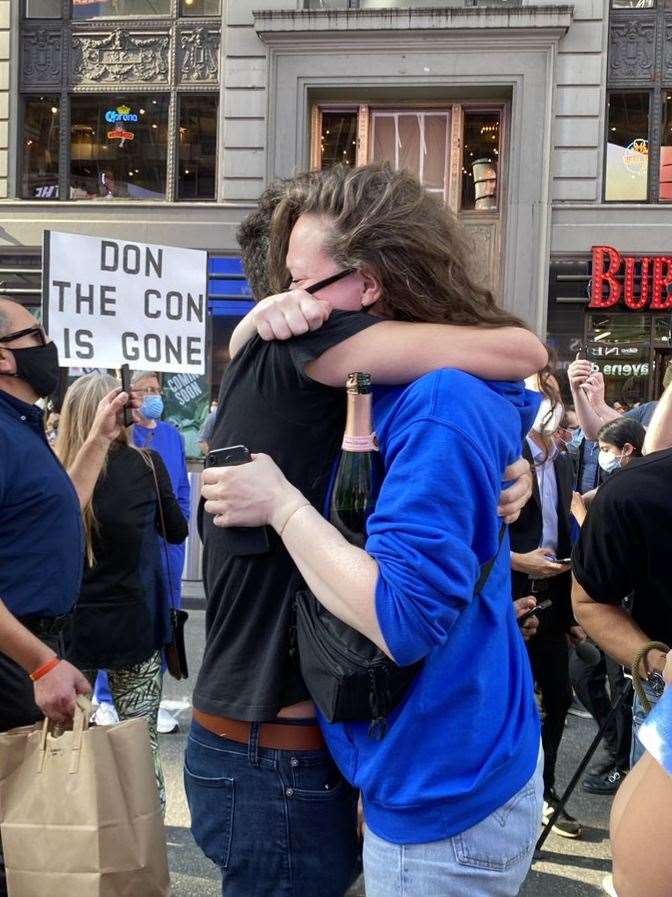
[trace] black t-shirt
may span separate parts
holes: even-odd
[[[293,597],[303,582],[280,538],[269,528],[269,550],[265,555],[233,556],[227,551],[224,532],[213,525],[211,515],[203,514],[204,582],[207,600],[205,653],[194,694],[194,706],[204,712],[252,721],[273,719],[280,708],[308,698],[308,693],[290,653],[289,640]],[[265,342],[256,335],[233,359],[223,378],[210,450],[243,443],[252,451],[270,454],[287,478],[321,511],[332,467],[339,450],[345,424],[346,398],[344,389],[321,385],[304,374],[305,365],[332,347],[381,320],[363,313],[334,312],[321,329],[286,342]]]
[[[633,619],[648,637],[672,645],[672,567],[669,536],[672,531],[672,449],[632,461],[600,487],[573,553],[573,573],[591,598],[599,603],[620,604],[629,593],[633,593]]]

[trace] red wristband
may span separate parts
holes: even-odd
[[[34,682],[39,680],[57,666],[60,662],[60,657],[53,657],[33,672],[30,675],[30,679]]]

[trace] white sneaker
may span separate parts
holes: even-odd
[[[602,881],[602,888],[605,893],[611,897],[618,897],[617,893],[614,887],[613,881],[613,877],[611,873],[605,875]]]
[[[97,707],[92,719],[95,724],[100,726],[105,725],[113,725],[119,722],[119,717],[114,705],[108,702],[102,702]]]
[[[177,719],[165,709],[160,707],[158,712],[157,725],[157,730],[159,734],[172,734],[179,731],[179,725]]]

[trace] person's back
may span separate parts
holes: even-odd
[[[633,460],[601,486],[594,501],[575,554],[575,563],[579,564],[580,582],[594,599],[611,603],[632,592],[632,616],[642,630],[652,638],[672,645],[672,590],[670,586],[669,551],[669,534],[672,530],[672,448]],[[618,523],[609,529],[597,528],[597,518],[605,514]],[[615,597],[611,586],[618,569],[619,591]],[[592,538],[598,538],[598,552],[590,552]]]
[[[408,387],[376,388],[374,395],[376,430],[387,473],[376,508],[368,523],[367,552],[378,562],[377,611],[385,641],[400,665],[424,661],[400,706],[389,715],[387,732],[381,741],[368,736],[368,722],[326,726],[327,742],[341,768],[364,793],[366,825],[381,837],[400,843],[434,842],[467,830],[494,810],[532,777],[539,754],[539,727],[528,660],[512,607],[507,536],[500,545],[500,524],[496,510],[501,471],[518,455],[522,430],[532,416],[530,399],[521,384],[484,382],[458,371],[445,370],[426,375]],[[482,592],[472,594],[482,566],[496,557]],[[496,682],[507,682],[506,692]]]
[[[203,526],[207,643],[194,695],[194,706],[206,712],[248,720],[271,719],[282,708],[309,697],[290,651],[292,600],[301,580],[282,542],[271,531],[267,554],[240,556],[230,554],[226,531],[213,525],[211,515],[204,515]],[[253,453],[268,452],[282,465],[289,478],[320,507],[327,489],[331,468],[337,455],[345,423],[344,391],[320,384],[302,372],[306,361],[320,354],[324,347],[378,321],[365,315],[336,312],[320,331],[286,342],[266,342],[255,336],[232,361],[222,381],[219,407],[227,410],[218,417],[210,449],[244,443]]]

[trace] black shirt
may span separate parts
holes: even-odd
[[[578,582],[595,602],[619,605],[629,593],[633,592],[632,618],[648,637],[672,645],[672,568],[669,536],[672,532],[672,450],[666,450],[633,461],[609,478],[597,493],[573,554],[573,570]]]
[[[141,453],[130,446],[116,445],[111,448],[106,468],[95,487],[92,503],[96,523],[93,529],[92,547],[95,560],[93,566],[86,566],[80,596],[74,612],[72,649],[69,659],[82,669],[110,668],[117,669],[145,661],[169,640],[169,594],[163,576],[159,537],[161,524],[153,475]],[[160,455],[151,450],[159,488],[167,539],[171,543],[181,542],[187,537],[187,524],[174,496],[169,476]]]
[[[265,555],[233,556],[227,550],[225,531],[214,526],[211,515],[203,514],[204,580],[207,601],[205,654],[194,693],[194,706],[205,712],[251,721],[272,720],[279,709],[309,697],[297,667],[290,657],[289,638],[293,598],[302,580],[280,538],[269,528],[269,550]],[[332,347],[382,319],[359,313],[334,312],[322,328],[286,342],[265,342],[256,335],[232,361],[221,383],[218,413],[210,446],[211,450],[239,444],[270,455],[288,478],[317,509],[322,509],[332,467],[339,450],[345,424],[346,398],[344,389],[321,385],[304,374],[305,365]]]

